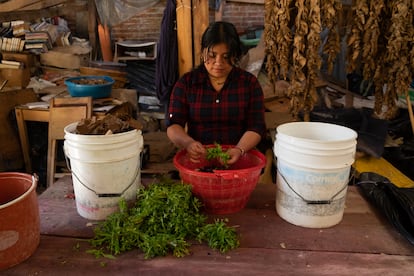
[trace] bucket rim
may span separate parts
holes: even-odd
[[[0,205],[0,210],[4,209],[21,201],[27,197],[32,193],[34,189],[36,189],[38,181],[38,177],[36,175],[26,174],[28,173],[10,172],[1,172],[0,174],[0,178],[3,179],[13,178],[14,179],[18,178],[27,181],[29,181],[29,177],[31,177],[31,183],[32,183],[28,190],[26,191],[18,197],[4,204]]]
[[[273,149],[274,153],[278,152],[279,147],[280,148],[284,148],[287,150],[297,153],[301,154],[305,154],[313,156],[340,156],[352,154],[354,155],[356,152],[356,143],[351,147],[343,148],[339,148],[335,150],[329,149],[322,149],[304,148],[290,144],[282,143],[275,143]]]
[[[75,123],[71,123],[64,128],[65,135],[77,137],[113,137],[115,134],[118,138],[120,136],[124,136],[132,134],[132,132],[136,132],[137,134],[142,136],[142,130],[134,128],[128,131],[116,133],[110,135],[94,134],[77,134],[72,132],[76,129],[76,127],[79,122],[73,122]]]
[[[344,142],[353,140],[357,139],[358,135],[356,131],[350,128],[341,125],[323,122],[288,122],[290,123],[286,123],[279,125],[276,129],[276,134],[275,136],[279,135],[289,137],[293,139],[297,139],[299,141],[309,142],[316,143],[318,142],[323,143],[331,143]],[[295,125],[301,128],[306,127],[328,126],[334,128],[343,130],[348,132],[350,136],[345,139],[325,140],[319,140],[294,136],[284,133],[283,130],[290,127]]]
[[[128,140],[120,142],[102,143],[80,143],[76,141],[68,139],[65,139],[63,143],[71,147],[81,149],[86,149],[89,151],[98,151],[103,149],[101,148],[96,148],[94,147],[101,146],[105,146],[105,150],[111,149],[109,150],[121,149],[131,145],[137,144],[140,150],[142,151],[143,147],[143,139],[135,140]]]

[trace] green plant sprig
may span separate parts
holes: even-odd
[[[214,143],[215,147],[207,148],[206,153],[206,159],[210,161],[215,159],[220,160],[224,167],[228,168],[228,164],[227,163],[229,159],[230,161],[230,155],[222,149],[221,145],[217,143]]]

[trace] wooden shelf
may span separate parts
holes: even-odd
[[[157,55],[157,43],[153,41],[148,42],[132,41],[121,41],[115,43],[115,51],[114,62],[133,60],[155,60]]]

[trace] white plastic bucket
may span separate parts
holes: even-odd
[[[298,226],[313,228],[327,228],[335,225],[342,221],[351,166],[355,159],[357,133],[353,130],[339,125],[317,122],[292,122],[278,126],[274,148],[274,153],[277,158],[277,177],[276,210],[279,216],[288,222]]]
[[[140,130],[133,130],[126,132],[109,135],[85,135],[75,134],[77,122],[64,127],[65,132],[64,151],[71,169],[77,210],[82,217],[93,220],[103,220],[109,215],[118,210],[121,197],[128,202],[134,202],[136,199],[137,191],[141,186],[140,154],[143,147],[143,137]]]

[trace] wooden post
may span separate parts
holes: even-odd
[[[88,20],[88,25],[89,41],[91,45],[92,49],[92,54],[91,52],[92,60],[96,60],[97,56],[97,40],[96,36],[97,30],[97,13],[96,9],[95,2],[94,0],[88,0],[88,15],[89,13]]]
[[[193,7],[192,11],[193,15],[193,50],[194,48],[193,56],[194,66],[198,66],[201,61],[201,38],[203,33],[208,26],[209,22],[209,11],[208,0],[193,0]]]
[[[179,76],[181,76],[185,73],[189,71],[193,68],[193,55],[192,32],[192,17],[191,0],[177,0],[176,8],[177,26],[178,55]]]
[[[413,134],[414,134],[414,117],[413,110],[410,98],[409,92],[406,92],[406,100],[409,114],[410,122],[411,122],[411,126]]]

